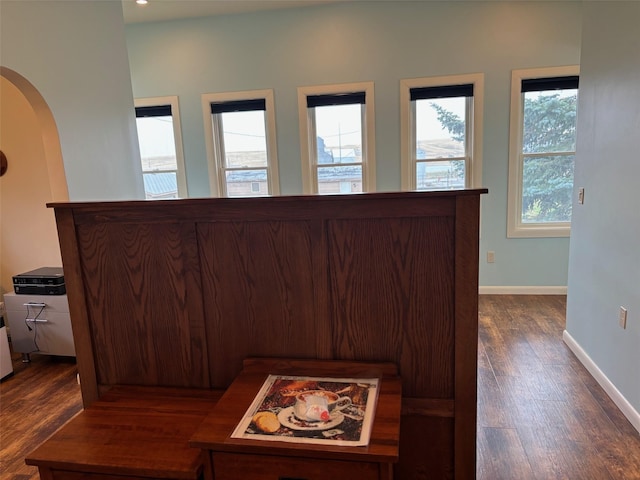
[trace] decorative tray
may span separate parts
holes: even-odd
[[[377,400],[379,379],[375,378],[335,378],[269,375],[250,406],[232,434],[231,438],[255,439],[260,440],[347,446],[364,446],[368,444]],[[321,411],[320,418],[311,411]]]

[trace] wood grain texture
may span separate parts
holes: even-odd
[[[486,188],[474,190],[455,190],[431,192],[395,192],[341,195],[315,195],[248,198],[210,198],[170,200],[98,202],[83,202],[51,203],[46,206],[60,210],[73,210],[75,225],[109,223],[125,223],[132,224],[145,223],[151,221],[173,223],[179,222],[188,218],[196,223],[218,221],[237,221],[240,217],[245,221],[256,221],[307,220],[318,216],[318,212],[324,212],[323,216],[333,218],[394,218],[401,212],[404,217],[455,216],[455,198],[459,196],[487,193]]]
[[[245,480],[249,478],[253,480],[325,480],[329,478],[336,480],[380,480],[380,467],[377,463],[363,462],[352,462],[332,460],[318,460],[306,458],[291,458],[279,456],[265,456],[221,453],[217,453],[212,455],[216,480]]]
[[[69,478],[68,472],[76,472],[76,478],[94,479],[100,475],[128,476],[175,479],[197,479],[204,469],[205,458],[199,450],[190,448],[187,441],[204,418],[214,407],[223,392],[205,389],[188,389],[117,386],[76,416],[27,457],[25,463],[51,470],[54,478]]]
[[[93,357],[96,364],[98,383],[107,385],[124,384],[209,387],[209,379],[201,297],[195,253],[195,231],[180,224],[147,223],[138,225],[118,224],[81,225],[78,230],[79,246],[82,253],[83,282],[87,299],[86,306],[91,323]]]
[[[562,333],[565,327],[566,296],[481,295],[479,303],[478,419],[477,474],[478,480],[511,479],[556,479],[623,480],[640,479],[640,435],[562,341]]]
[[[476,421],[477,385],[478,303],[477,299],[478,285],[478,271],[479,215],[480,197],[463,196],[456,198],[455,235],[455,260],[454,264],[455,274],[455,308],[454,321],[455,337],[454,348],[455,382],[454,449],[454,470],[456,478],[473,478],[475,474],[476,458]]]
[[[83,379],[81,387],[84,406],[91,403],[99,398],[99,392],[97,376],[97,368],[94,361],[94,345],[91,331],[92,327],[89,319],[82,272],[83,266],[77,238],[77,230],[73,210],[65,209],[55,210],[56,221],[63,264],[68,301],[76,354],[79,359],[78,366],[78,373]]]
[[[480,295],[478,370],[478,421],[477,476],[478,480],[492,480],[578,478],[558,463],[558,459],[571,458],[584,464],[576,472],[582,472],[594,465],[593,472],[583,476],[588,480],[601,480],[594,476],[604,465],[609,473],[602,477],[624,480],[640,480],[640,435],[561,340],[566,305],[564,296],[496,296]],[[0,446],[0,468],[2,480],[38,480],[37,468],[24,464],[24,457],[82,408],[80,390],[75,378],[76,366],[67,360],[61,361],[44,356],[34,356],[31,364],[22,364],[19,355],[14,355],[14,375],[0,382],[0,424],[2,431]],[[401,430],[402,438],[410,439],[411,429],[421,441],[401,443],[400,457],[416,455],[424,465],[421,457],[435,453],[442,439],[450,439],[451,425],[446,427],[444,436],[439,435],[437,425],[414,424],[425,416],[405,416]],[[551,412],[560,418],[573,416],[577,421],[561,420],[556,439],[535,441],[526,432],[552,420]],[[433,473],[420,467],[424,478],[451,478],[451,471],[443,470],[443,459],[436,459]],[[553,399],[553,409],[543,415],[546,396]],[[400,469],[394,478],[398,480],[420,474],[419,469],[405,477]],[[576,444],[591,446],[588,452],[576,450]],[[406,461],[397,466],[408,469],[412,462]],[[511,363],[508,369],[503,368],[506,360]],[[407,453],[407,448],[413,446],[413,452]],[[509,369],[513,375],[503,375]]]
[[[301,375],[331,376],[336,374],[336,368],[333,362],[327,362],[321,359],[316,361],[305,359],[271,358],[249,357],[243,361],[243,372],[248,373],[279,374],[286,374],[294,370]],[[343,377],[378,378],[387,377],[398,377],[398,367],[393,363],[345,361],[340,361],[340,375]]]
[[[478,198],[485,190],[473,190],[237,199],[197,199],[166,202],[105,202],[53,204],[60,219],[60,241],[67,246],[72,267],[67,282],[76,292],[79,332],[91,345],[78,353],[78,362],[90,380],[84,404],[90,404],[113,384],[227,388],[241,369],[243,358],[256,356],[389,362],[397,364],[412,417],[437,418],[434,436],[448,439],[439,444],[453,451],[442,456],[410,455],[402,471],[429,470],[429,461],[461,478],[469,478],[474,455],[477,296]],[[456,466],[441,464],[456,458]]]
[[[313,226],[308,222],[220,222],[198,225],[200,253],[202,258],[203,286],[208,328],[208,346],[216,354],[210,357],[211,364],[212,386],[219,388],[227,387],[241,370],[243,359],[249,356],[317,358],[316,343],[322,324],[318,317],[318,303],[315,298],[316,292],[322,290],[321,277],[316,276],[317,264],[324,264],[322,252],[314,245]]]
[[[419,415],[403,415],[401,424],[400,461],[394,468],[394,478],[404,480],[423,480],[465,478],[455,476],[454,467],[455,458],[454,447],[454,431],[453,418],[423,416]]]
[[[52,357],[45,355],[32,355],[31,363],[22,363],[20,354],[12,353],[13,375],[0,382],[0,477],[4,480],[36,480],[38,476],[37,468],[25,464],[24,458],[37,446],[75,415],[82,409],[82,400],[79,386],[76,381],[77,365],[72,357]]]
[[[332,304],[331,327],[336,358],[394,362],[399,366],[405,397],[453,398],[454,376],[454,266],[453,217],[429,217],[425,219],[411,218],[392,218],[382,222],[371,219],[336,220],[328,222]]]
[[[440,399],[418,398],[412,397],[414,398],[404,398],[402,404],[402,411],[403,415],[416,416],[424,416],[447,417],[453,418],[455,415],[455,401],[450,399]]]
[[[89,474],[77,472],[60,470],[53,470],[45,468],[40,468],[40,480],[141,480],[142,477],[126,475],[113,475],[93,474]]]

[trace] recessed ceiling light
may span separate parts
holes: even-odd
[[[136,0],[136,3],[139,5],[146,5],[148,2],[148,0]]]

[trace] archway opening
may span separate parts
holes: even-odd
[[[0,180],[0,293],[13,291],[12,276],[44,266],[58,266],[62,265],[54,212],[45,205],[50,202],[68,201],[68,191],[57,127],[52,112],[40,92],[25,77],[10,69],[0,66],[0,94],[2,98],[0,105],[0,148],[7,157],[7,170]]]
[[[31,82],[15,71],[0,65],[0,75],[13,84],[24,96],[29,103],[37,118],[40,128],[52,197],[52,201],[68,201],[69,197],[59,136],[57,127],[52,113],[44,98]]]

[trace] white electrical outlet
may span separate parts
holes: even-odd
[[[627,315],[627,309],[622,306],[621,305],[619,312],[619,325],[622,329],[626,329]]]
[[[487,263],[494,263],[495,261],[495,252],[493,251],[488,251],[487,254]]]

